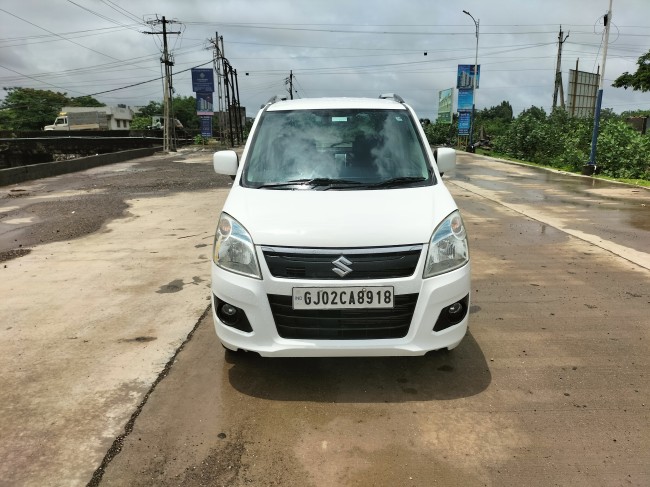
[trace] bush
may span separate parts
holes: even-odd
[[[644,136],[629,127],[626,123],[616,120],[610,120],[603,124],[600,133],[597,148],[597,165],[603,174],[617,178],[636,179],[650,179],[650,138]]]
[[[446,145],[453,146],[457,135],[457,122],[451,124],[447,123],[436,122],[432,124],[427,124],[423,127],[428,140],[429,144],[434,145]]]
[[[495,137],[493,141],[494,152],[519,159],[554,167],[579,171],[589,160],[593,127],[593,118],[583,119],[570,117],[563,109],[555,109],[548,117],[542,108],[533,107],[523,112],[512,122],[503,136]],[[603,110],[597,149],[596,163],[602,173],[613,177],[631,179],[650,179],[650,138],[642,135],[632,129],[609,110]]]

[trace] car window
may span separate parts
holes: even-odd
[[[334,180],[369,185],[400,179],[410,184],[432,184],[432,173],[414,123],[407,110],[387,110],[331,109],[324,110],[265,111],[260,120],[250,149],[242,179],[242,185],[252,187],[264,187],[286,183],[316,180]]]

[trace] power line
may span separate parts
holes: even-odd
[[[355,34],[388,35],[425,35],[430,36],[469,35],[467,31],[453,32],[446,32],[438,30],[432,31],[391,31],[367,30],[325,29],[321,29],[302,27],[290,27],[275,25],[231,24],[221,22],[218,26],[223,27],[227,26],[247,29],[278,30],[309,32],[342,33]],[[486,32],[481,34],[488,35],[524,35],[547,34],[554,34],[554,31],[501,31],[497,32]],[[646,37],[650,37],[650,34],[623,34],[627,36]],[[573,34],[582,34],[591,35],[594,33],[587,31],[577,31]],[[204,24],[204,22],[187,22],[187,24],[199,25]],[[442,26],[432,26],[438,29]]]
[[[114,10],[119,13],[132,20],[134,20],[140,24],[144,25],[144,21],[140,18],[131,12],[118,5],[114,2],[110,0],[100,0],[100,1]]]
[[[137,31],[137,29],[132,28],[125,25],[119,22],[104,15],[89,9],[71,0],[66,0],[70,3],[96,16],[104,20],[106,20],[117,25]]]
[[[0,7],[0,11],[40,29],[45,31],[61,39],[69,42],[78,46],[96,53],[114,60],[117,61],[121,61],[114,57],[96,50],[73,41],[51,31],[18,16],[1,8]]]

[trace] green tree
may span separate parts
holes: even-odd
[[[537,162],[545,157],[546,151],[546,135],[544,130],[544,126],[546,122],[546,112],[541,108],[533,106],[524,111],[513,121],[509,125],[505,134],[494,139],[494,147],[496,151],[515,157],[515,158]]]
[[[622,87],[626,90],[629,86],[635,91],[640,91],[645,92],[650,91],[650,50],[638,58],[637,63],[638,67],[635,73],[626,72],[619,76],[611,86],[618,87]]]
[[[626,123],[619,120],[610,120],[603,124],[598,141],[598,165],[603,173],[613,177],[635,179],[650,179],[650,138],[643,136],[638,132],[629,127]]]
[[[140,108],[139,115],[144,117],[148,117],[150,121],[152,116],[160,116],[164,114],[164,109],[162,103],[154,101],[150,101],[146,106]]]
[[[175,116],[183,125],[187,129],[198,129],[200,124],[198,116],[196,113],[196,100],[193,96],[183,97],[179,96],[174,98],[173,103],[173,108]]]
[[[437,121],[433,123],[425,124],[423,128],[425,132],[429,144],[437,146],[440,145],[453,145],[457,136],[457,119],[454,119],[453,123],[445,123]]]
[[[42,130],[45,125],[51,124],[64,106],[81,106],[100,107],[105,105],[94,98],[89,96],[85,96],[69,98],[66,93],[55,92],[51,91],[17,87],[3,88],[7,93],[5,98],[0,105],[0,128],[14,130]]]
[[[622,112],[621,115],[621,119],[625,120],[626,118],[633,117],[637,117],[650,116],[650,110],[649,110],[637,109],[639,110],[626,111]]]
[[[476,119],[475,128],[478,133],[478,138],[483,133],[489,138],[504,135],[513,119],[513,111],[512,107],[508,101],[502,101],[499,105],[484,109],[476,113]]]
[[[47,90],[39,90],[30,88],[10,87],[4,89],[6,95],[0,106],[3,115],[0,121],[3,129],[14,130],[42,130],[45,125],[52,124],[61,110],[69,101],[66,93],[54,92]]]
[[[144,130],[151,126],[152,120],[150,116],[142,116],[136,115],[131,122],[130,127],[131,130]]]
[[[83,107],[101,107],[106,106],[105,104],[100,102],[94,98],[90,96],[82,96],[70,98],[66,104],[66,106]]]

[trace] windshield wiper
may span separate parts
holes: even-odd
[[[304,179],[297,179],[284,182],[263,184],[255,187],[256,189],[267,188],[282,188],[294,186],[326,187],[323,189],[328,189],[336,187],[355,186],[361,184],[357,181],[345,179],[321,178],[306,178]]]
[[[417,177],[398,177],[386,180],[378,183],[369,184],[365,187],[372,188],[387,188],[403,186],[408,185],[414,183],[418,183],[427,181],[429,179],[419,176]]]
[[[305,185],[309,185],[315,187],[320,186],[343,185],[356,185],[361,184],[357,181],[347,179],[343,179],[329,178],[320,177],[318,178],[304,179],[289,181],[292,182],[297,183]]]

